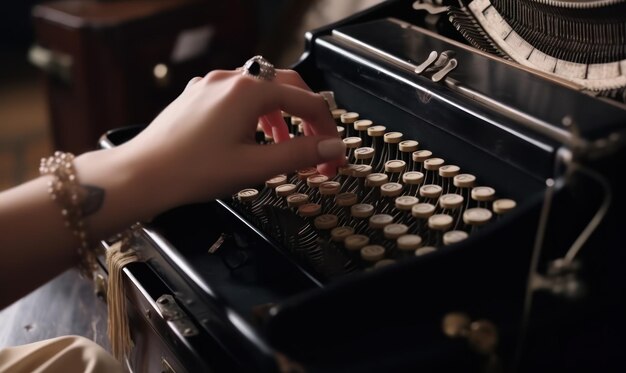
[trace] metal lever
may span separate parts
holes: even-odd
[[[414,72],[418,74],[420,74],[426,70],[428,68],[436,61],[438,57],[438,53],[435,51],[431,51],[431,52],[426,60],[421,64],[415,68]]]
[[[443,79],[446,75],[457,67],[458,63],[456,59],[452,58],[448,62],[442,69],[437,72],[437,73],[433,74],[431,78],[433,82],[438,82]]]

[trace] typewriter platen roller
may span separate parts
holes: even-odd
[[[449,19],[450,6],[433,2],[391,1],[307,35],[307,54],[295,67],[314,90],[333,94],[330,107],[347,145],[348,164],[333,180],[316,174],[315,169],[295,170],[211,203],[180,208],[160,216],[137,233],[135,238],[146,264],[135,270],[138,284],[144,271],[150,274],[143,283],[154,300],[163,293],[171,294],[194,326],[196,333],[156,328],[188,370],[209,369],[228,371],[462,371],[495,372],[500,371],[607,370],[619,363],[620,339],[626,328],[618,316],[624,309],[623,246],[617,226],[624,199],[619,195],[620,179],[614,169],[624,153],[621,145],[626,123],[626,110],[620,103],[590,94],[577,83],[480,50],[466,42]],[[110,146],[125,140],[123,132],[112,132],[103,140]],[[300,120],[285,114],[286,124],[297,137]],[[259,134],[259,142],[271,143],[272,139]]]

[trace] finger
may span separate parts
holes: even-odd
[[[262,116],[260,119],[262,123],[262,127],[267,134],[272,136],[275,142],[280,142],[285,141],[290,139],[289,131],[285,122],[283,119],[282,114],[278,111],[274,111]]]
[[[264,82],[266,83],[257,85],[259,89],[256,93],[254,89],[249,90],[249,94],[254,95],[257,100],[261,114],[282,110],[299,117],[309,126],[310,134],[329,136],[338,136],[336,125],[328,109],[326,102],[321,95],[290,85],[274,84],[270,82]],[[253,102],[252,97],[247,102]]]
[[[190,79],[190,80],[187,84],[185,88],[186,89],[188,88],[199,81],[202,80],[202,77],[197,76]]]
[[[345,157],[345,145],[341,139],[334,137],[310,136],[308,137],[299,137],[283,142],[270,145],[246,145],[240,154],[250,166],[250,172],[259,174],[253,175],[255,179],[259,180],[278,173],[289,173],[295,170],[319,164],[326,164],[317,170],[328,176],[333,176],[336,172],[336,164],[337,160]]]

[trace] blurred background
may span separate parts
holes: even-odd
[[[0,191],[37,176],[39,159],[57,149],[79,153],[96,147],[98,137],[107,130],[127,125],[148,123],[159,111],[179,93],[190,78],[216,68],[236,68],[253,55],[261,54],[280,67],[287,67],[296,62],[303,50],[305,31],[330,23],[373,5],[381,0],[237,0],[221,1],[199,0],[79,0],[45,1],[23,0],[6,2],[0,16]]]

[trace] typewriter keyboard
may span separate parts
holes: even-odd
[[[242,216],[255,225],[302,265],[325,280],[350,272],[370,269],[393,264],[406,258],[431,254],[443,246],[456,244],[515,208],[517,202],[499,196],[494,188],[481,184],[473,174],[453,164],[446,163],[445,157],[420,148],[419,139],[408,139],[400,132],[388,131],[385,127],[359,117],[358,113],[335,108],[332,112],[346,147],[347,164],[339,168],[337,175],[333,178],[318,174],[315,167],[298,170],[289,175],[278,175],[266,181],[262,188],[247,188],[233,195],[232,205]],[[302,121],[285,113],[284,118],[290,127],[293,136],[302,135]],[[272,139],[260,134],[260,142],[271,143]]]

